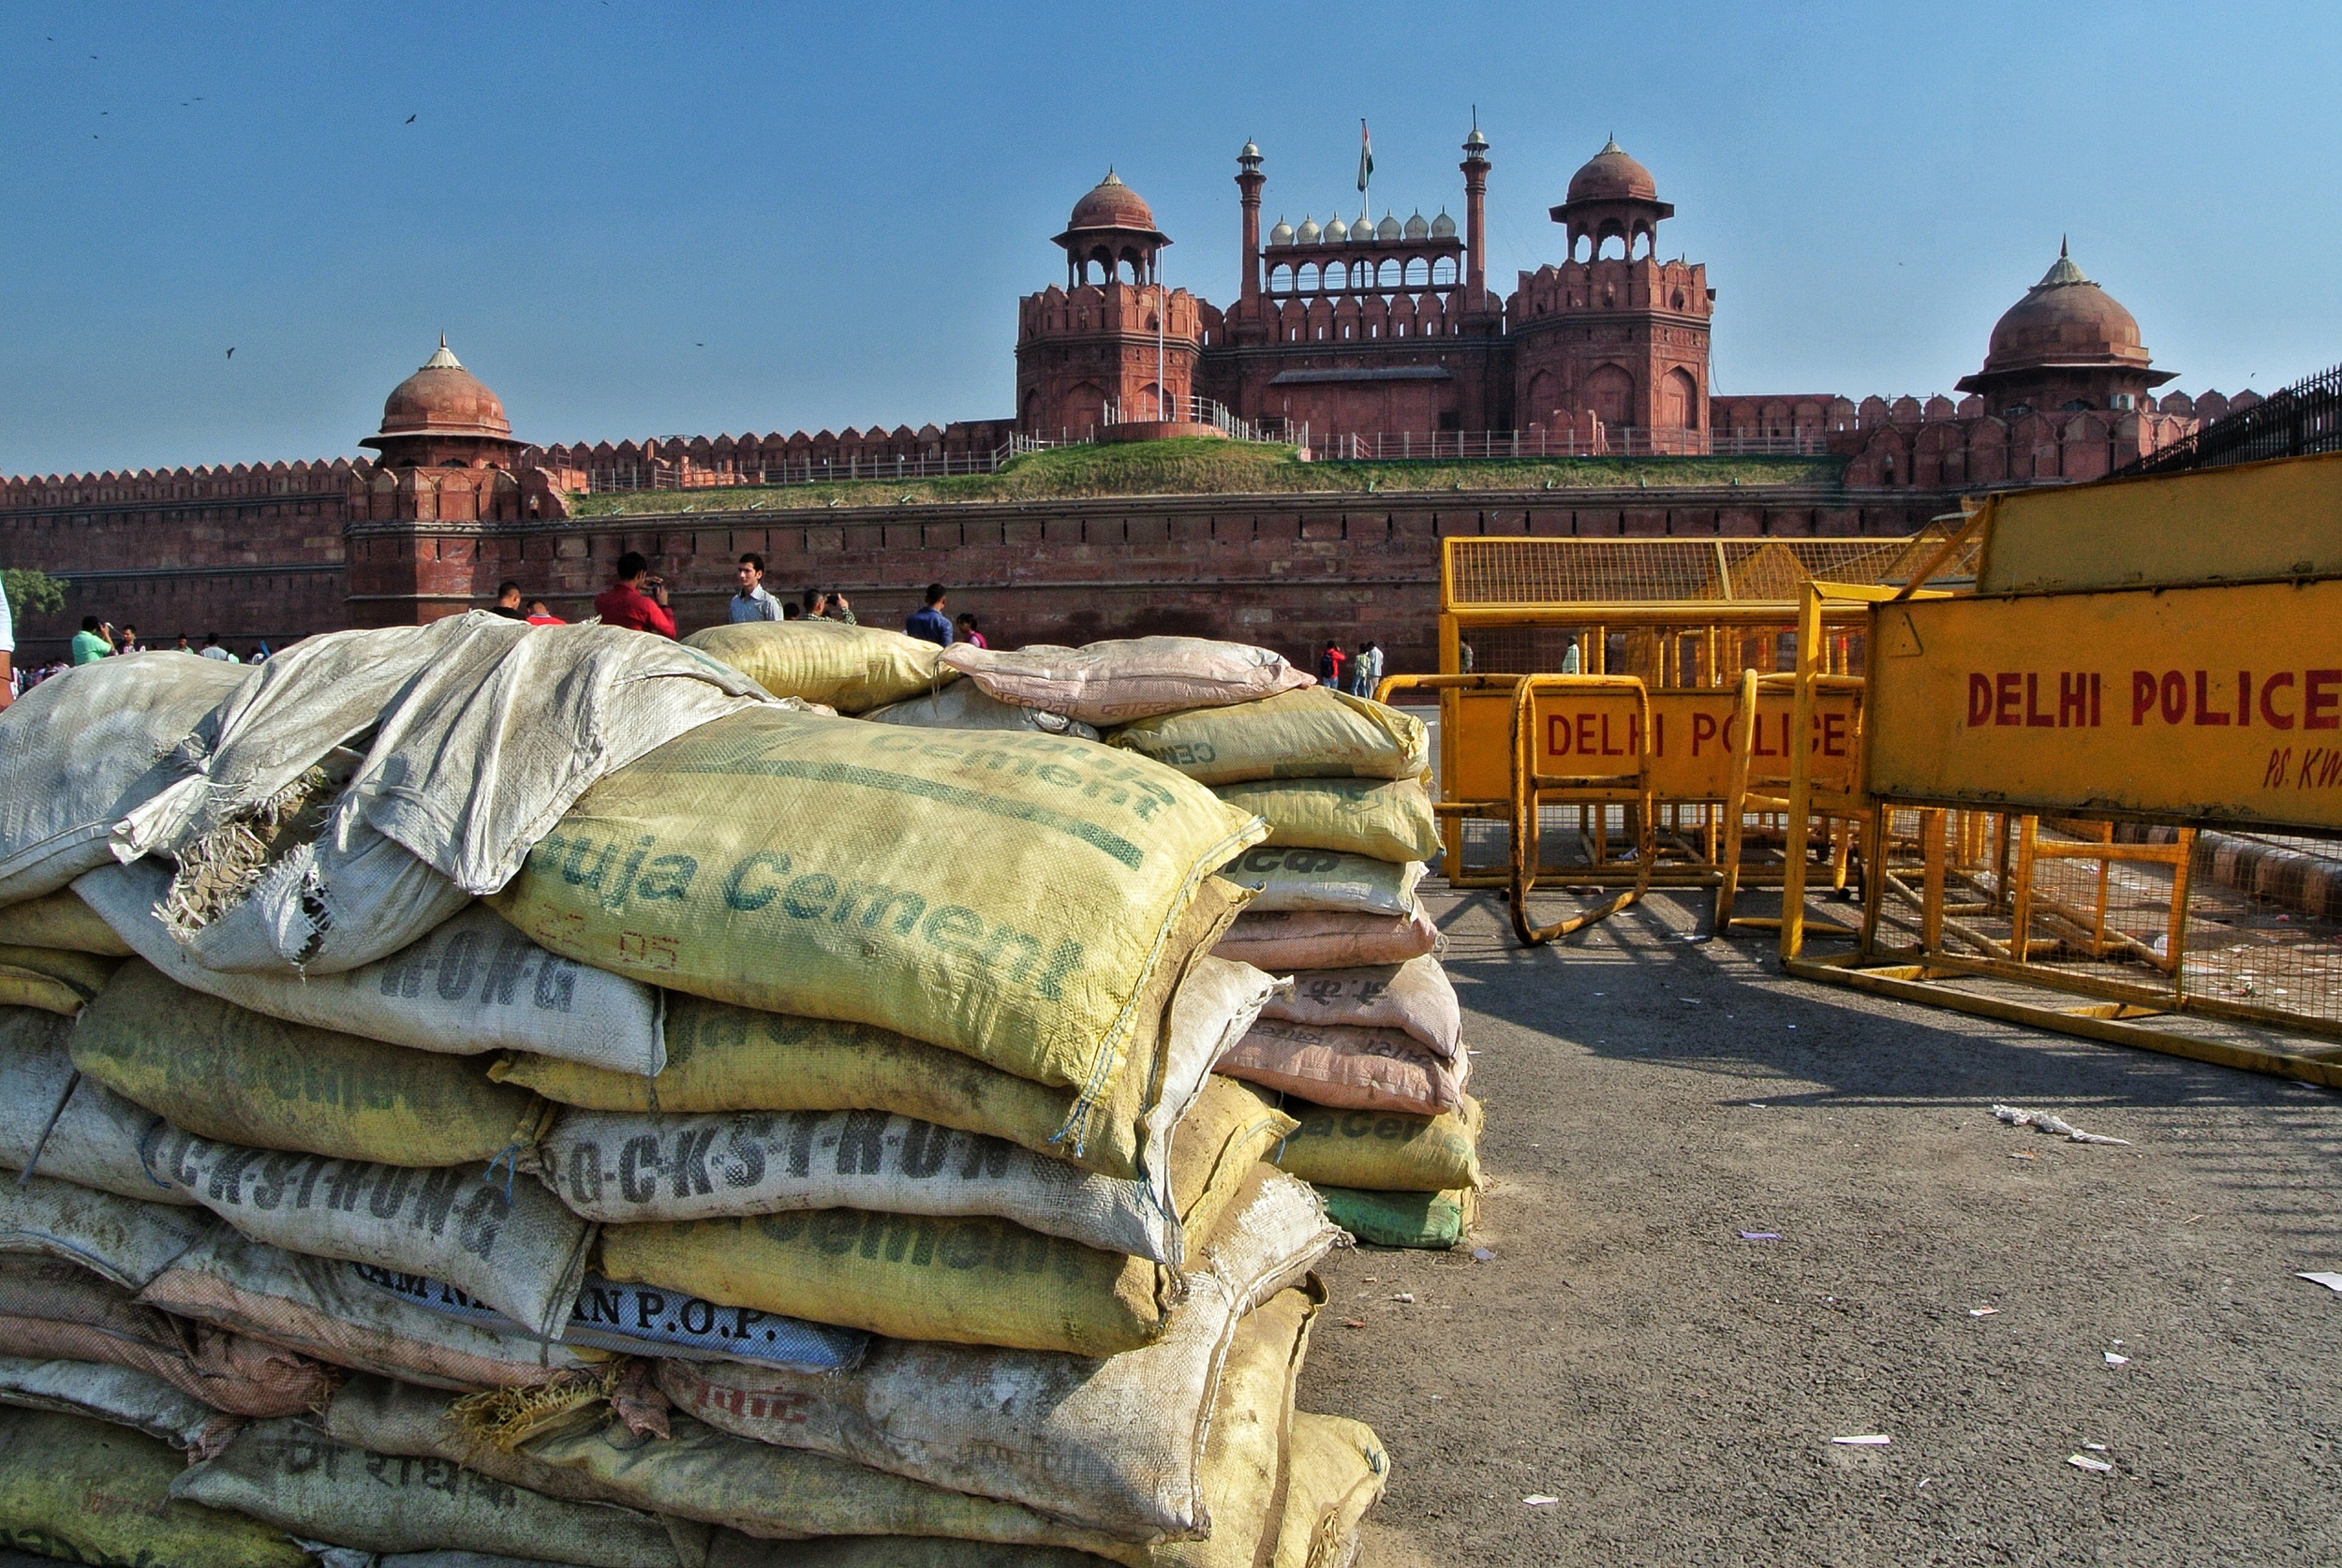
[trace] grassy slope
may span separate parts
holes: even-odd
[[[1153,442],[1056,449],[1017,458],[997,474],[926,480],[845,481],[821,484],[602,494],[571,497],[573,516],[746,510],[797,510],[916,503],[978,503],[1151,495],[1270,494],[1514,490],[1626,486],[1831,484],[1837,481],[1843,460],[1830,457],[1678,457],[1302,463],[1289,446],[1184,438]]]

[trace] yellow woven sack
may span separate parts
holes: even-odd
[[[1356,1420],[1295,1411],[1286,1452],[1285,1498],[1271,1568],[1337,1568],[1349,1560],[1349,1547],[1363,1517],[1386,1489],[1391,1467],[1387,1455],[1371,1428]]]
[[[1320,849],[1397,863],[1427,860],[1442,847],[1430,796],[1416,778],[1386,781],[1343,778],[1312,778],[1249,782],[1219,786],[1214,792],[1226,804],[1267,819],[1270,846]]]
[[[132,960],[86,1011],[68,1039],[75,1068],[109,1089],[198,1135],[222,1142],[403,1166],[439,1167],[483,1161],[535,1142],[549,1113],[548,1103],[523,1088],[494,1084],[477,1059],[418,1051],[260,1014],[179,986],[141,961]]]
[[[1279,1504],[1295,1382],[1324,1287],[1312,1277],[1305,1286],[1281,1291],[1238,1323],[1224,1360],[1199,1472],[1210,1538],[1142,1546],[1045,1517],[1018,1505],[951,1491],[807,1451],[725,1436],[679,1413],[669,1417],[672,1436],[660,1442],[630,1438],[617,1421],[561,1423],[522,1440],[513,1453],[482,1452],[475,1441],[466,1457],[482,1472],[670,1516],[769,1535],[806,1533],[829,1537],[805,1548],[808,1561],[882,1563],[1018,1564],[1020,1568],[1057,1568],[1050,1546],[1073,1546],[1130,1568],[1251,1568],[1268,1561],[1283,1520]],[[913,1531],[958,1548],[936,1555],[888,1552],[889,1538]],[[843,1534],[869,1531],[867,1556]],[[452,1451],[460,1437],[439,1439],[440,1452]]]
[[[959,673],[937,664],[940,646],[901,633],[823,619],[802,619],[783,622],[748,622],[706,628],[684,640],[686,644],[745,674],[776,697],[793,697],[836,708],[841,714],[855,715],[926,692]]]
[[[1272,1099],[1248,1084],[1212,1074],[1195,1106],[1174,1131],[1169,1159],[1173,1198],[1179,1210],[1191,1262],[1201,1258],[1205,1245],[1242,1191],[1255,1166],[1297,1125],[1293,1117],[1276,1108]]]
[[[0,946],[0,1005],[29,1006],[71,1017],[103,989],[120,960],[70,950],[41,947]]]
[[[0,1545],[82,1563],[201,1564],[205,1568],[307,1568],[311,1558],[280,1532],[254,1519],[168,1498],[170,1484],[185,1470],[185,1458],[160,1440],[92,1418],[11,1410],[0,1413]]]
[[[709,1300],[908,1339],[1102,1355],[1140,1348],[1160,1337],[1172,1283],[1169,1271],[1144,1260],[1098,1250],[991,1218],[934,1219],[839,1208],[685,1223],[607,1226],[601,1234],[601,1274],[614,1280],[684,1291]]]
[[[128,957],[133,951],[79,895],[67,888],[0,910],[0,946],[20,946],[63,950],[111,957]]]
[[[1130,1049],[1093,1120],[1094,1133],[1078,1155],[1056,1136],[1074,1110],[1075,1091],[1033,1083],[963,1055],[868,1025],[758,1011],[678,993],[671,996],[665,1024],[667,1067],[653,1078],[532,1055],[512,1054],[490,1069],[495,1079],[526,1087],[554,1102],[590,1110],[674,1114],[755,1111],[883,1110],[944,1126],[995,1136],[1108,1176],[1134,1180],[1146,1134],[1143,1118],[1155,1095],[1170,998],[1177,983],[1222,937],[1245,902],[1246,892],[1219,878],[1208,878],[1172,942],[1187,961],[1157,965]]]
[[[1205,878],[1260,834],[1259,823],[1169,769],[1099,744],[1033,733],[931,732],[754,708],[701,727],[595,785],[533,850],[523,871],[493,902],[542,946],[590,965],[748,1008],[866,1023],[961,1052],[1024,1079],[1078,1090],[1068,1128],[1077,1146],[1142,1019],[1156,966],[1184,962],[1172,942]]]
[[[1427,1117],[1386,1110],[1347,1110],[1311,1105],[1289,1098],[1282,1104],[1300,1119],[1297,1128],[1269,1157],[1278,1167],[1314,1185],[1377,1191],[1436,1192],[1481,1185],[1475,1147],[1484,1122],[1481,1102],[1465,1095],[1461,1110]]]
[[[1256,702],[1187,711],[1140,720],[1115,731],[1110,743],[1139,752],[1207,784],[1297,777],[1416,778],[1430,768],[1428,732],[1421,721],[1397,708],[1320,686],[1284,692]]]
[[[1292,1423],[1294,1390],[1307,1349],[1311,1323],[1325,1299],[1324,1286],[1312,1275],[1305,1287],[1282,1291],[1240,1321],[1227,1354],[1207,1439],[1201,1474],[1204,1501],[1213,1527],[1208,1539],[1163,1543],[1150,1552],[1149,1568],[1249,1568],[1269,1560],[1282,1525],[1281,1497]]]
[[[606,1226],[601,1233],[601,1275],[618,1282],[653,1284],[722,1303],[913,1339],[1104,1355],[1138,1348],[1157,1339],[1179,1291],[1174,1272],[1140,1258],[1110,1253],[992,1218],[942,1219],[833,1208],[741,1219]],[[1174,1188],[1192,1237],[1207,1237],[1254,1173],[1254,1161],[1232,1157],[1274,1141],[1276,1124],[1226,1112],[1250,1110],[1243,1102],[1221,1099],[1208,1136],[1173,1146]]]

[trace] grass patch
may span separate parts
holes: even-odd
[[[997,473],[941,479],[853,481],[817,484],[598,494],[570,498],[571,515],[597,516],[751,510],[795,510],[909,504],[971,504],[1136,496],[1431,492],[1452,490],[1540,490],[1628,486],[1827,486],[1838,482],[1845,460],[1837,457],[1670,457],[1301,462],[1291,446],[1188,437],[1149,442],[1059,448],[1016,458]]]

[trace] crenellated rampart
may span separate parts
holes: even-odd
[[[67,475],[18,476],[0,479],[0,511],[42,508],[111,506],[148,503],[231,501],[248,497],[342,494],[351,474],[370,474],[372,466],[366,458],[327,460],[101,472]]]
[[[1711,399],[1712,428],[1721,436],[1803,438],[1849,460],[1845,482],[1866,488],[1949,489],[2097,479],[2182,438],[2205,422],[2258,405],[2260,397],[2248,390],[2236,394],[2172,392],[2126,409],[2072,408],[1992,415],[1983,396],[1867,397],[1858,403],[1838,395],[1715,396]]]

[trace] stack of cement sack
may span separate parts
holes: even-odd
[[[1480,1106],[1463,1091],[1470,1069],[1457,997],[1435,954],[1438,936],[1414,892],[1439,837],[1425,783],[1429,761],[1425,726],[1395,707],[1313,687],[1238,706],[1200,709],[1136,721],[1113,732],[1112,743],[1172,765],[1268,822],[1268,839],[1238,858],[1224,874],[1260,893],[1215,952],[1295,980],[1265,1006],[1261,1019],[1218,1071],[1274,1090],[1299,1124],[1273,1157],[1280,1166],[1315,1184],[1334,1219],[1363,1240],[1389,1246],[1453,1248],[1468,1235],[1476,1186]]]
[[[1261,1161],[1297,1125],[1253,1087],[1210,1073],[1282,987],[1255,967],[1214,954],[1248,895],[1212,871],[1259,840],[1262,823],[1172,770],[1040,721],[968,738],[823,714],[942,699],[948,676],[890,633],[809,634],[864,650],[781,699],[708,653],[598,626],[534,629],[475,614],[425,628],[312,638],[252,671],[161,653],[104,661],[44,685],[0,717],[0,976],[26,977],[1,1013],[0,1251],[0,1541],[77,1560],[439,1568],[521,1561],[615,1568],[780,1568],[784,1564],[1327,1564],[1344,1561],[1388,1468],[1371,1431],[1293,1410],[1293,1388],[1322,1291],[1310,1268],[1341,1235],[1308,1186]]]

